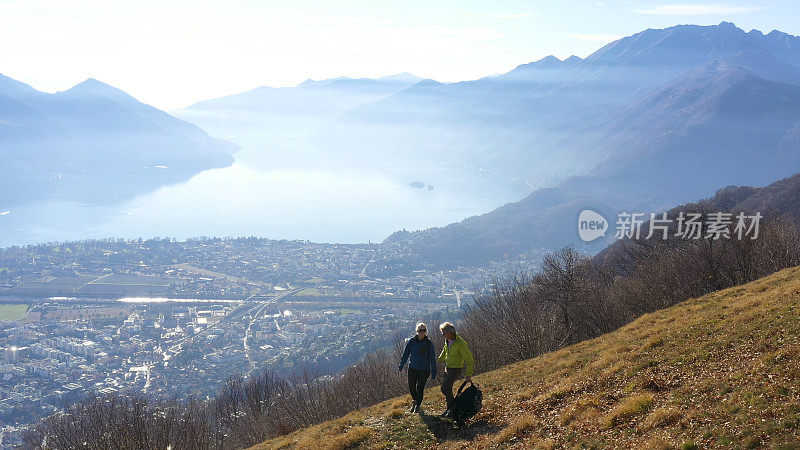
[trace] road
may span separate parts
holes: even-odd
[[[206,336],[222,324],[228,323],[256,310],[248,326],[248,332],[253,322],[266,308],[266,307],[275,303],[279,300],[298,291],[298,289],[291,289],[267,300],[253,300],[255,294],[244,300],[227,315],[198,333],[181,338],[168,348],[165,352],[165,361],[179,354],[183,349],[187,342],[192,343],[195,338]],[[247,333],[245,333],[245,349],[247,352],[247,347],[246,343]]]
[[[274,305],[276,301],[295,292],[299,291],[299,289],[294,289],[278,296],[263,303],[252,316],[250,321],[248,324],[243,340],[243,345],[246,356],[249,361],[251,366],[251,370],[255,368],[256,365],[252,358],[249,345],[247,344],[247,340],[250,335],[252,326],[256,321],[264,312],[269,305]]]

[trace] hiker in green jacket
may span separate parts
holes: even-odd
[[[445,364],[445,372],[444,379],[441,385],[441,391],[445,396],[447,403],[447,407],[442,416],[447,417],[452,414],[451,410],[454,398],[453,393],[453,386],[456,380],[465,372],[467,382],[471,382],[473,371],[474,360],[466,342],[456,333],[454,325],[449,322],[445,322],[440,325],[440,330],[445,339],[445,344],[439,357],[438,361]]]

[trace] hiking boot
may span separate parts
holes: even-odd
[[[417,405],[415,412],[416,413],[421,415],[424,414],[423,409],[422,410],[421,405]]]
[[[410,413],[416,413],[418,408],[418,405],[415,403],[413,403],[409,410]]]
[[[447,418],[448,417],[452,414],[450,410],[448,409],[439,415],[443,418]]]

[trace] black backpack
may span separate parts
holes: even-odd
[[[463,426],[466,420],[474,416],[481,410],[482,404],[482,391],[470,381],[468,389],[464,389],[467,383],[465,380],[460,387],[453,401],[452,410],[453,418],[459,426]]]

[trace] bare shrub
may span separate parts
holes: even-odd
[[[539,271],[532,275],[520,274],[503,281],[495,281],[490,291],[477,295],[473,304],[465,307],[456,328],[467,340],[476,360],[476,370],[489,370],[609,332],[643,314],[717,290],[752,281],[782,269],[800,264],[800,227],[788,218],[776,217],[762,223],[759,239],[633,240],[619,242],[592,259],[569,247],[546,256]],[[403,340],[397,335],[395,348],[373,352],[335,376],[321,377],[306,370],[281,379],[268,372],[249,378],[234,376],[212,401],[174,402],[122,395],[94,397],[67,407],[65,412],[46,418],[24,436],[28,448],[171,448],[175,449],[240,448],[383,401],[406,392],[406,379],[396,371],[403,348]],[[653,397],[638,396],[608,418],[609,427],[649,409]],[[438,321],[428,321],[430,337],[439,350],[444,344],[438,330]]]

